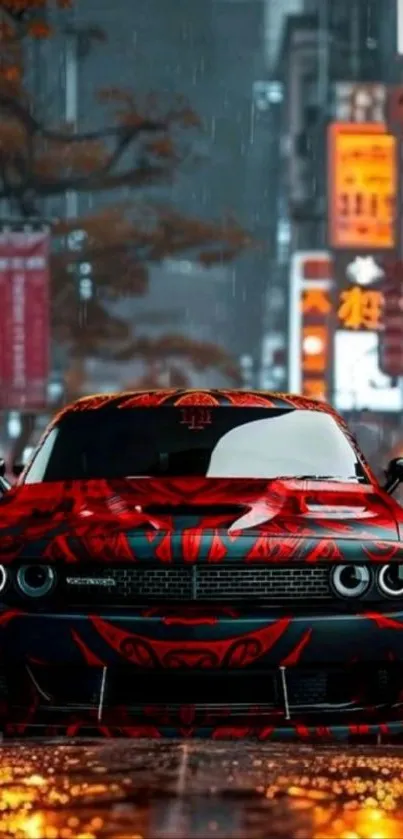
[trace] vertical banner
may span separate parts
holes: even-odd
[[[395,262],[387,263],[385,267],[385,275],[382,285],[382,289],[384,301],[383,307],[382,326],[379,343],[379,365],[382,372],[391,377],[403,377],[403,263],[400,259]]]
[[[50,339],[49,263],[50,240],[49,232],[45,230],[40,231],[12,230],[5,229],[0,234],[0,410],[38,410],[46,406],[49,371]]]
[[[324,401],[329,401],[331,389],[333,309],[332,302],[332,264],[328,252],[296,252],[292,259],[290,285],[290,331],[289,354],[289,390],[306,396]]]
[[[402,402],[400,390],[380,366],[378,356],[382,343],[385,297],[384,290],[385,266],[387,261],[396,259],[399,237],[399,145],[396,137],[388,128],[388,113],[398,112],[398,99],[392,101],[383,85],[374,85],[372,99],[377,101],[379,87],[379,108],[369,107],[365,114],[351,107],[348,121],[343,121],[339,111],[339,120],[330,125],[328,131],[328,213],[329,245],[332,251],[334,270],[334,294],[333,303],[335,311],[334,354],[334,407],[342,411],[355,411],[364,409],[382,414],[400,411]],[[369,95],[356,98],[355,104],[371,104]],[[380,102],[380,93],[383,86],[382,108]]]
[[[329,125],[328,146],[328,170],[329,190],[328,211],[330,247],[334,249],[357,250],[388,250],[395,248],[396,238],[397,180],[398,158],[396,138],[387,132],[385,125],[380,123],[350,123],[336,122]]]

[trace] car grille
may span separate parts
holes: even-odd
[[[182,568],[152,567],[128,567],[86,572],[80,570],[80,575],[66,577],[67,601],[88,599],[97,602],[145,601],[149,602],[168,601],[274,601],[325,600],[331,597],[328,567],[315,567],[259,568],[243,565],[222,566],[218,567],[195,566]]]

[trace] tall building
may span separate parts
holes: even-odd
[[[167,316],[159,331],[179,331],[195,337],[203,335],[205,340],[218,341],[234,356],[248,355],[258,364],[263,324],[263,302],[270,272],[270,239],[273,227],[273,198],[271,188],[270,128],[256,107],[256,82],[265,78],[264,0],[180,0],[173,5],[165,0],[123,0],[98,0],[96,8],[84,0],[76,0],[70,24],[78,33],[98,26],[107,36],[103,43],[80,36],[77,66],[77,126],[81,130],[103,124],[105,113],[96,97],[97,89],[116,87],[134,90],[139,101],[150,92],[185,95],[203,122],[203,131],[196,143],[196,150],[204,160],[197,166],[185,166],[173,183],[163,188],[147,190],[147,198],[172,203],[185,214],[220,221],[229,213],[254,235],[259,245],[233,264],[213,267],[201,273],[196,266],[186,274],[186,264],[193,256],[184,254],[183,266],[162,265],[150,270],[150,292],[144,300],[133,300],[128,310],[135,326],[139,315],[141,333],[156,332],[154,312],[166,306]],[[68,101],[71,81],[67,51],[75,39],[63,33],[45,48],[63,57],[52,66],[61,67],[53,81],[59,91],[57,109]],[[95,198],[84,194],[77,196],[77,209],[80,215],[117,199],[117,195],[98,194]],[[125,188],[119,198],[135,199],[139,194]],[[169,322],[169,312],[173,308],[176,313]],[[150,327],[147,323],[147,309],[150,313]]]
[[[375,82],[394,82],[399,75],[399,65],[395,58],[395,46],[393,39],[396,29],[396,0],[325,0],[305,0],[302,14],[287,16],[279,46],[277,74],[284,87],[282,134],[282,146],[284,166],[284,178],[281,190],[284,195],[284,202],[289,208],[292,248],[297,249],[327,246],[326,214],[326,127],[332,116],[334,83],[338,81]]]
[[[350,90],[358,90],[359,86],[372,85],[375,97],[382,94],[382,86],[398,82],[401,68],[396,57],[396,0],[306,0],[301,11],[286,18],[277,58],[277,76],[283,87],[280,148],[282,161],[279,188],[279,200],[284,216],[284,224],[289,226],[290,254],[303,251],[327,252],[329,246],[328,223],[328,125],[334,119],[365,122],[382,121],[383,108],[370,105],[353,110],[349,101],[343,111],[336,108],[348,88],[348,83],[356,83]],[[341,251],[331,269],[334,286],[332,303],[337,334],[331,337],[332,357],[327,356],[331,375],[330,398],[338,409],[344,410],[348,419],[366,409],[366,427],[372,414],[374,424],[384,427],[397,423],[401,401],[398,384],[380,373],[377,355],[379,325],[370,326],[360,319],[353,327],[342,323],[340,302],[349,298],[342,296],[350,287],[345,271],[350,262],[346,261],[343,268]],[[339,384],[339,371],[344,368],[343,390]],[[369,259],[372,245],[367,243]],[[349,259],[354,260],[353,247]],[[339,84],[344,82],[344,93]]]

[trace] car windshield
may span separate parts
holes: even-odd
[[[213,478],[248,478],[303,477],[366,480],[364,470],[349,440],[333,418],[325,412],[289,409],[187,408],[163,408],[84,410],[65,415],[52,430],[34,457],[23,480],[27,483],[82,479],[171,476],[205,476]]]

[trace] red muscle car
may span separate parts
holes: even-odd
[[[166,390],[103,395],[81,399],[55,417],[15,486],[0,485],[0,727],[4,735],[102,733],[135,736],[185,736],[281,738],[395,736],[403,734],[403,510],[391,496],[403,476],[403,460],[392,461],[381,489],[343,421],[327,405],[297,396],[259,392]]]

